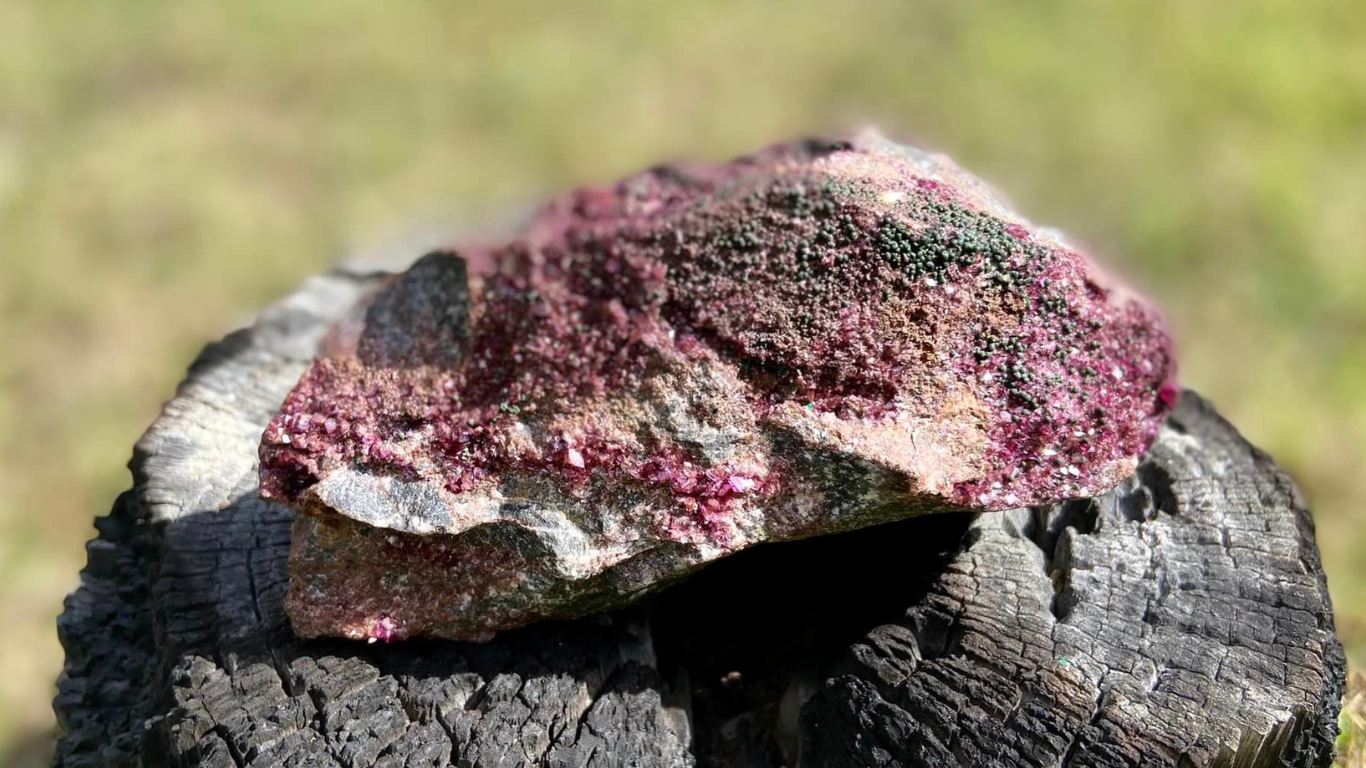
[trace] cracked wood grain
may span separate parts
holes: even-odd
[[[1344,664],[1306,506],[1288,476],[1246,441],[1201,398],[1189,393],[1133,480],[1095,499],[975,519],[960,550],[925,595],[894,621],[877,627],[850,648],[804,714],[812,765],[844,766],[1305,766],[1329,764]]]

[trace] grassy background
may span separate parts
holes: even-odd
[[[84,560],[91,522],[130,481],[123,467],[131,447],[198,349],[349,248],[459,215],[517,204],[565,184],[606,180],[666,158],[724,158],[785,137],[875,122],[897,137],[946,151],[1002,189],[1036,220],[1064,227],[1161,299],[1180,337],[1185,377],[1295,473],[1314,505],[1342,633],[1360,666],[1366,659],[1366,67],[1366,4],[1353,0],[964,0],[936,2],[551,2],[449,3],[253,0],[206,2],[0,0],[0,627],[0,745],[39,763],[52,720],[49,703],[61,658],[52,623]]]

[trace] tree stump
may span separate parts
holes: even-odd
[[[207,348],[133,454],[134,485],[98,523],[80,588],[69,597],[58,628],[67,656],[55,705],[63,730],[54,763],[67,768],[102,766],[481,766],[1323,766],[1330,761],[1345,667],[1308,511],[1291,480],[1195,394],[1189,393],[1132,480],[1101,497],[1000,514],[941,514],[831,537],[756,548],[724,561],[624,612],[503,633],[487,644],[411,641],[392,645],[296,639],[283,613],[291,511],[256,497],[256,456],[261,430],[310,359],[325,328],[379,277],[344,270],[311,280],[248,327]]]

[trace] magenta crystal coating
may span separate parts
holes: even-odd
[[[265,431],[261,448],[261,495],[298,507],[288,607],[297,632],[389,640],[416,634],[470,639],[546,617],[565,617],[620,604],[701,564],[755,543],[814,535],[941,509],[997,510],[1099,493],[1130,475],[1175,401],[1174,352],[1157,310],[1052,233],[1031,227],[948,160],[867,135],[852,140],[781,145],[721,166],[656,168],[608,187],[577,190],[549,204],[514,242],[476,255],[485,268],[471,273],[455,253],[431,254],[391,281],[339,326]]]

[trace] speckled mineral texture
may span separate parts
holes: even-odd
[[[998,510],[1100,493],[1130,475],[1176,399],[1172,345],[1153,306],[1101,274],[1086,256],[1007,210],[983,185],[945,159],[866,135],[855,140],[785,144],[718,167],[670,167],[647,171],[610,187],[579,189],[549,204],[512,243],[471,254],[432,254],[389,282],[341,323],[264,433],[261,451],[261,494],[297,507],[288,606],[297,633],[388,640],[417,635],[473,639],[544,618],[569,617],[618,605],[719,557],[761,542],[812,536],[954,507]]]

